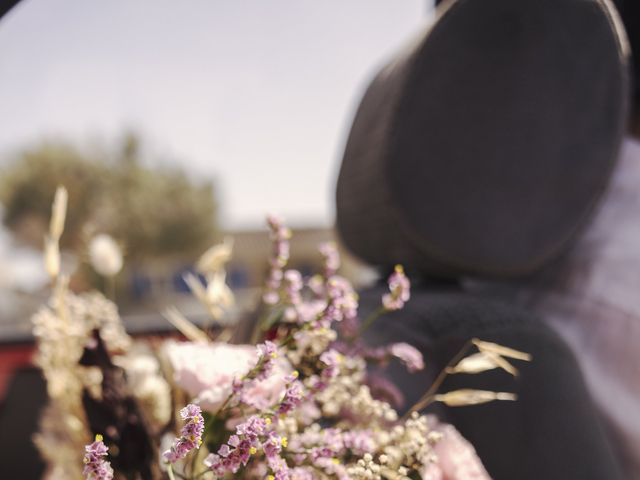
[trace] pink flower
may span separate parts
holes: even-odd
[[[270,231],[270,235],[273,251],[269,260],[270,268],[266,284],[266,288],[263,296],[263,300],[266,304],[271,305],[277,304],[280,298],[278,291],[283,278],[283,274],[282,270],[286,265],[289,259],[290,253],[290,247],[289,240],[291,237],[291,232],[278,217],[271,215],[267,217],[267,221]]]
[[[437,456],[437,462],[428,464],[421,473],[422,480],[490,480],[490,477],[476,453],[472,445],[451,425],[440,423],[432,416],[432,429],[441,433],[443,437],[434,445],[434,450]]]
[[[259,354],[255,346],[245,345],[232,345],[224,343],[205,344],[185,342],[169,342],[166,347],[166,352],[174,371],[174,379],[177,385],[195,398],[194,402],[199,404],[203,410],[215,412],[234,390],[234,382],[243,378],[258,362]],[[286,383],[284,377],[292,370],[286,361],[281,356],[275,364],[271,375],[262,380],[255,380],[242,392],[244,397],[251,399],[256,405],[265,406],[273,404],[279,401],[284,391]]]
[[[346,319],[350,319],[357,316],[358,302],[358,297],[349,281],[339,275],[335,275],[326,280],[326,289],[327,305],[321,316],[317,322],[319,326],[329,328],[332,322],[340,322]]]
[[[403,267],[399,265],[396,265],[394,272],[389,278],[388,282],[389,290],[388,294],[383,295],[382,302],[385,309],[389,311],[397,310],[401,309],[410,297],[410,281],[405,275]]]
[[[340,267],[340,257],[336,247],[335,243],[331,242],[327,242],[320,245],[319,250],[323,258],[324,268],[324,276],[328,278],[336,274],[337,271]]]
[[[180,438],[176,438],[171,448],[163,453],[164,459],[170,463],[174,463],[183,458],[191,451],[200,447],[202,440],[202,435],[204,431],[204,420],[201,414],[201,410],[199,406],[193,404],[189,404],[180,411],[180,416],[186,422],[182,429]]]
[[[219,448],[216,454],[212,453],[204,461],[205,465],[211,469],[217,477],[223,477],[229,473],[237,473],[242,466],[246,466],[250,459],[251,455],[256,454],[260,446],[263,451],[269,468],[274,472],[276,480],[289,479],[289,469],[287,464],[280,454],[282,448],[286,443],[285,439],[268,428],[270,424],[263,418],[253,415],[244,422],[236,426],[236,434],[231,436],[228,441]]]
[[[380,374],[373,374],[369,373],[366,378],[366,382],[374,398],[385,401],[389,403],[396,408],[399,408],[403,406],[405,402],[405,398],[401,390],[391,380]]]
[[[313,321],[326,309],[327,303],[325,300],[313,300],[309,301],[304,301],[299,304],[296,308],[297,309],[298,321],[300,324],[307,323]]]
[[[411,372],[415,372],[424,369],[424,361],[421,352],[414,347],[407,343],[402,342],[393,344],[388,348],[391,355],[399,359],[407,368]]]
[[[255,377],[259,380],[265,380],[272,374],[276,361],[278,358],[278,346],[272,342],[268,340],[256,346],[259,360],[258,368],[252,373],[252,379],[255,372]]]
[[[108,454],[108,449],[103,442],[103,437],[100,435],[96,435],[94,442],[85,446],[85,453],[84,460],[85,466],[83,470],[83,474],[87,480],[112,480],[114,472],[108,461],[104,459]]]
[[[321,375],[324,380],[329,381],[336,377],[339,372],[339,365],[342,360],[342,356],[339,352],[334,349],[329,349],[322,353],[319,358],[321,362],[326,366],[322,371]]]
[[[284,397],[277,409],[276,413],[282,415],[294,410],[301,404],[304,398],[305,394],[303,386],[301,382],[297,380],[298,376],[298,372],[296,371],[285,379],[287,382],[287,386]]]

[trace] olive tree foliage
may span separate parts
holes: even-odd
[[[79,249],[93,232],[109,233],[124,246],[128,261],[163,258],[188,259],[206,249],[216,238],[216,209],[213,184],[209,182],[194,182],[180,166],[151,168],[141,162],[140,143],[135,135],[127,134],[114,153],[108,155],[103,152],[86,153],[68,143],[57,141],[42,142],[17,152],[11,160],[2,162],[0,169],[0,202],[4,207],[3,223],[24,240],[40,244],[51,213],[51,202],[57,185],[64,185],[69,193],[69,205],[62,246]]]

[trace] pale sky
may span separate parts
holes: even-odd
[[[387,57],[428,22],[431,7],[423,0],[26,0],[0,21],[0,167],[8,152],[44,137],[60,137],[83,145],[96,141],[113,142],[126,127],[141,132],[151,151],[163,157],[181,159],[195,175],[216,178],[224,227],[257,227],[267,211],[281,214],[293,224],[331,225],[334,215],[333,188],[345,139],[356,104],[369,78]]]

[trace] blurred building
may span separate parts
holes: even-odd
[[[196,273],[192,264],[178,265],[162,262],[156,262],[134,272],[128,283],[129,295],[137,300],[123,305],[123,313],[128,316],[148,314],[169,305],[175,305],[188,316],[193,317],[204,315],[204,311],[192,295],[182,277],[187,273]],[[252,230],[229,230],[224,233],[224,237],[233,238],[233,255],[227,266],[227,283],[234,292],[237,304],[236,314],[253,309],[257,303],[268,272],[268,260],[271,250],[271,245],[267,228]],[[294,230],[291,242],[291,255],[287,268],[297,269],[306,277],[322,271],[322,258],[318,250],[320,244],[331,241],[338,243],[333,228],[299,228]],[[365,284],[375,277],[374,273],[339,247],[342,260],[341,274],[358,286]]]
[[[263,230],[246,230],[242,231],[230,231],[226,234],[234,239],[234,256],[228,267],[228,284],[235,289],[260,287],[264,282],[268,267],[267,261],[271,247],[267,232]],[[291,241],[291,257],[287,267],[299,270],[303,276],[309,276],[322,270],[322,258],[318,251],[318,245],[330,241],[338,243],[334,231],[327,228],[300,228],[294,229]],[[342,274],[357,283],[363,280],[364,268],[344,251],[340,251],[343,262]]]

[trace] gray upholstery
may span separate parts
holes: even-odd
[[[337,187],[337,227],[346,246],[368,263],[385,267],[399,262],[435,276],[456,278],[465,275],[508,277],[530,274],[563,252],[585,222],[608,181],[626,125],[628,97],[627,46],[623,32],[615,25],[616,13],[604,2],[592,0],[460,0],[441,4],[437,22],[379,72],[362,98],[348,139]]]

